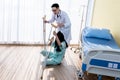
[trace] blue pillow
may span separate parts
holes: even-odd
[[[106,29],[100,28],[102,29],[99,28],[88,27],[84,28],[87,30],[85,30],[86,32],[85,36],[87,37],[91,37],[104,39],[108,40],[112,39],[110,32],[108,29]]]

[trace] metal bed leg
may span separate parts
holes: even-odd
[[[102,80],[102,75],[98,75],[98,80]]]
[[[79,47],[71,47],[70,49],[74,51],[74,53],[79,53],[80,49]],[[73,50],[74,49],[76,50]]]
[[[120,80],[120,78],[116,77],[115,80]]]
[[[78,69],[77,74],[78,78],[81,79],[82,79],[84,75],[83,71],[79,70]]]

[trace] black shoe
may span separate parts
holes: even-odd
[[[61,65],[61,63],[60,63],[56,65]]]

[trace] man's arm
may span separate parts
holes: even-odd
[[[51,23],[55,21],[54,15],[53,14],[50,20],[44,20],[45,23]]]
[[[66,27],[71,26],[71,23],[69,18],[67,14],[68,13],[64,13],[62,16],[64,17],[65,22],[63,23],[57,23],[58,25],[58,27]]]

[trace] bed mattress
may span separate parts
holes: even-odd
[[[83,51],[84,51],[84,55],[87,55],[88,51],[92,49],[106,49],[109,48],[110,49],[111,48],[111,49],[120,49],[119,46],[117,44],[114,38],[112,37],[112,39],[111,40],[100,39],[100,38],[88,38],[88,37],[86,37],[84,34],[85,34],[85,30],[84,29],[82,34],[82,45],[83,45]],[[111,36],[113,36],[111,35]]]

